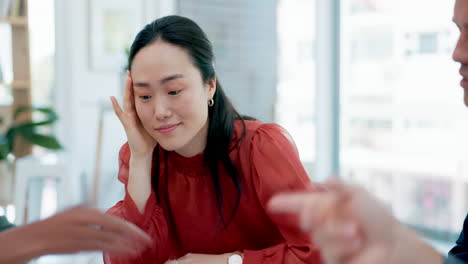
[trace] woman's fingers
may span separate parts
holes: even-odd
[[[127,77],[124,91],[123,104],[123,108],[125,112],[129,113],[133,112],[135,107],[134,102],[133,88],[133,84],[130,72],[128,70],[127,72]]]
[[[127,71],[127,77],[124,91],[123,104],[122,108],[114,96],[111,96],[112,107],[113,107],[115,113],[118,117],[121,122],[126,130],[128,125],[136,124],[139,120],[136,114],[135,102],[133,88],[133,83],[130,72]]]
[[[130,83],[129,86],[129,104],[131,111],[136,112],[135,105],[134,89],[133,84],[133,78],[131,73],[129,70],[128,74],[128,78]]]
[[[111,96],[110,98],[111,100],[113,109],[115,113],[121,122],[123,123],[122,117],[123,111],[119,104],[114,96]]]

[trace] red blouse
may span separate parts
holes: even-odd
[[[244,252],[244,264],[271,263],[321,263],[319,252],[309,241],[309,236],[298,229],[296,217],[270,214],[266,206],[271,197],[278,192],[307,189],[310,185],[310,181],[300,161],[296,147],[285,130],[276,124],[263,124],[258,121],[245,121],[246,126],[245,137],[229,155],[240,175],[242,191],[239,207],[235,215],[227,227],[219,226],[219,218],[214,190],[209,169],[203,162],[203,153],[187,159],[174,152],[167,152],[158,147],[159,160],[153,159],[153,170],[157,168],[156,162],[160,162],[159,169],[160,173],[158,190],[159,202],[154,190],[148,199],[142,215],[127,191],[124,199],[108,210],[109,214],[116,215],[134,223],[151,236],[154,241],[154,247],[150,248],[134,259],[118,259],[105,254],[104,262],[108,264],[141,263],[154,263],[161,264],[170,259],[178,258],[188,253],[213,254],[221,254],[239,251]],[[236,192],[233,184],[222,166],[220,172],[220,180],[224,197],[224,219],[228,219],[232,211]],[[119,180],[126,185],[128,181],[130,150],[127,143],[120,150]],[[233,142],[237,140],[242,132],[242,123],[236,120]]]

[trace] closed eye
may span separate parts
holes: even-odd
[[[175,95],[179,94],[182,90],[174,90],[176,91],[171,91],[167,93],[170,95]]]

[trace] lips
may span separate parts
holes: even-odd
[[[161,133],[166,134],[173,132],[181,123],[177,123],[179,124],[173,124],[163,125],[155,129],[156,130]]]
[[[464,88],[464,89],[468,89],[468,78],[463,78],[460,83],[460,86]]]
[[[462,66],[459,71],[459,73],[462,77],[462,79],[460,83],[460,86],[464,88],[464,89],[468,89],[468,67],[463,65]]]

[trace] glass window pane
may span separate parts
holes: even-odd
[[[306,0],[280,0],[278,3],[278,32],[279,52],[278,93],[275,111],[275,121],[282,125],[290,132],[296,143],[302,160],[305,164],[307,170],[311,173],[311,168],[315,158],[315,108],[314,104],[315,96],[315,7],[316,1]]]
[[[422,0],[405,1],[369,0],[342,0],[341,127],[341,160],[344,178],[362,184],[391,206],[398,218],[407,223],[428,230],[458,233],[466,213],[466,168],[468,164],[465,158],[468,145],[468,139],[464,135],[468,132],[467,109],[463,106],[462,90],[458,86],[458,65],[451,61],[451,53],[459,33],[451,21],[454,1]]]
[[[0,105],[9,105],[13,103],[13,100],[11,88],[8,84],[12,82],[13,77],[12,70],[12,45],[11,47],[12,39],[12,33],[11,26],[4,23],[0,23],[0,38],[2,41],[0,44]]]
[[[40,105],[52,105],[52,91],[54,83],[54,65],[55,43],[54,8],[54,0],[42,0],[40,1],[28,1],[29,13],[30,49],[31,76],[32,96],[33,104]]]

